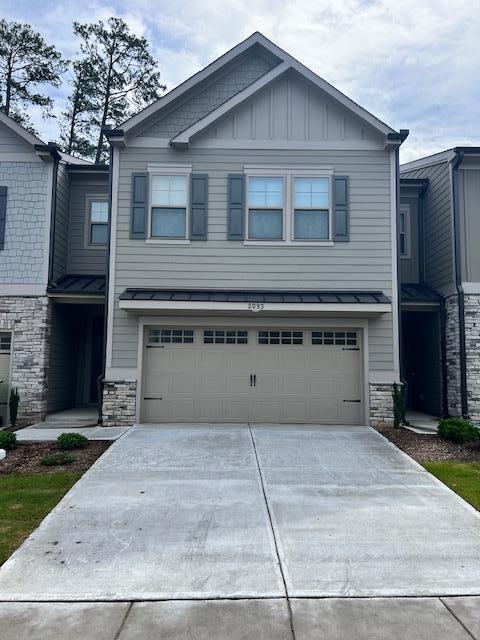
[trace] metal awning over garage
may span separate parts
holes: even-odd
[[[373,291],[297,291],[227,290],[167,289],[127,288],[120,296],[119,305],[121,309],[134,312],[163,310],[240,312],[245,311],[264,312],[278,312],[289,311],[304,312],[351,313],[367,315],[389,313],[392,309],[391,301],[383,292]]]

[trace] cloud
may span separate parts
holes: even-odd
[[[66,55],[73,55],[75,50],[71,32],[71,20],[90,21],[113,14],[122,16],[136,33],[147,37],[159,62],[163,80],[171,88],[197,71],[254,31],[259,30],[350,97],[395,128],[409,128],[411,133],[402,150],[403,161],[459,144],[479,144],[480,89],[478,66],[480,58],[480,3],[467,0],[457,0],[453,6],[450,0],[337,0],[317,4],[309,0],[229,0],[164,0],[161,4],[156,0],[112,0],[107,3],[84,0],[81,4],[67,0],[60,5],[52,0],[36,3],[19,0],[12,11],[11,3],[2,13],[11,18],[32,22],[32,26],[53,39]],[[42,122],[39,126],[43,133],[45,126]]]

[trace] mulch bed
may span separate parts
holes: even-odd
[[[391,427],[378,427],[377,430],[392,442],[399,448],[418,462],[427,461],[444,461],[473,462],[480,461],[480,442],[470,442],[462,444],[457,444],[443,440],[434,434],[430,435],[417,434],[407,429],[402,427],[398,429]]]
[[[15,449],[7,451],[6,458],[0,462],[0,477],[2,474],[25,473],[52,473],[60,471],[84,472],[107,450],[111,443],[107,441],[90,441],[86,448],[70,452],[75,456],[76,460],[70,464],[57,466],[47,466],[40,463],[41,459],[47,454],[59,451],[56,444],[52,442],[48,443],[18,443]]]

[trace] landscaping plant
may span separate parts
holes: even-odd
[[[76,459],[74,455],[70,453],[59,452],[55,452],[45,455],[41,460],[41,464],[47,466],[56,466],[69,464],[75,461]]]
[[[438,430],[438,435],[442,438],[457,443],[462,443],[471,440],[480,439],[480,429],[471,422],[460,418],[440,419]]]
[[[7,450],[15,448],[17,442],[17,438],[15,433],[7,431],[0,430],[0,449],[4,449]]]
[[[78,433],[63,433],[58,436],[57,441],[58,448],[65,451],[68,450],[72,450],[84,448],[88,445],[88,439],[84,436]]]
[[[397,383],[393,383],[393,389],[392,394],[393,404],[394,426],[395,428],[399,428],[404,418],[404,398],[403,385],[398,385]]]
[[[10,422],[12,426],[16,426],[17,416],[20,397],[17,389],[12,388],[10,394],[9,402],[10,416]]]

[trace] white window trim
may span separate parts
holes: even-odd
[[[100,193],[96,194],[85,194],[85,205],[86,209],[85,218],[84,247],[89,250],[100,250],[105,251],[108,246],[108,238],[106,244],[93,244],[90,242],[91,234],[91,206],[92,202],[106,202],[108,205],[108,195],[104,193]],[[108,219],[107,221],[107,227],[108,225]]]
[[[144,242],[147,244],[162,244],[185,245],[190,244],[189,232],[190,230],[190,194],[191,184],[190,175],[192,171],[191,165],[176,165],[154,164],[148,164],[147,169],[149,174],[147,220],[147,237]],[[184,238],[162,238],[151,235],[152,209],[152,178],[156,176],[169,176],[171,175],[183,175],[187,177],[186,184],[186,226]]]
[[[303,168],[278,167],[253,165],[244,165],[244,172],[246,180],[245,209],[245,238],[243,244],[247,246],[322,246],[326,247],[334,246],[333,238],[332,179],[334,173],[333,167]],[[293,236],[294,232],[294,204],[293,177],[317,178],[324,177],[329,179],[329,238],[325,240],[295,240]],[[257,239],[259,240],[249,238],[249,206],[248,202],[249,180],[251,176],[262,177],[282,177],[284,189],[283,216],[283,239]]]
[[[404,231],[405,239],[405,243],[406,253],[400,253],[400,259],[409,259],[412,257],[411,254],[411,214],[410,205],[400,205],[400,214],[403,214],[405,217],[405,233]],[[400,234],[400,228],[399,230],[399,236]],[[400,246],[399,249],[400,252]]]

